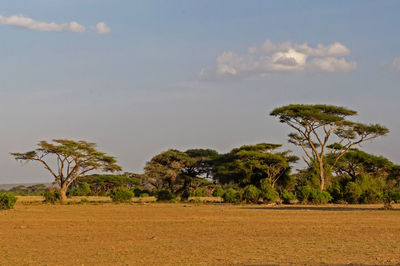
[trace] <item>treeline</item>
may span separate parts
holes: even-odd
[[[358,112],[342,107],[327,105],[289,105],[274,109],[270,114],[295,131],[288,135],[289,142],[299,147],[303,154],[300,158],[294,155],[288,150],[282,150],[282,144],[264,143],[240,146],[223,155],[212,149],[191,149],[184,151],[172,149],[157,154],[146,163],[142,174],[125,173],[118,175],[87,175],[89,171],[98,170],[113,172],[121,172],[122,168],[118,166],[115,158],[97,150],[95,143],[62,139],[53,140],[53,144],[42,140],[38,145],[38,149],[24,153],[11,153],[18,161],[38,161],[53,175],[61,202],[66,202],[67,196],[108,195],[115,199],[128,199],[133,196],[154,195],[158,200],[177,201],[186,201],[191,197],[219,196],[226,202],[269,203],[273,202],[294,203],[375,203],[384,202],[386,207],[390,207],[390,203],[400,199],[400,167],[383,157],[370,154],[356,148],[361,143],[386,135],[389,131],[386,127],[376,124],[364,124],[347,119]],[[52,154],[57,162],[57,168],[51,168],[43,158]],[[301,159],[307,166],[303,169],[293,171],[293,167]]]

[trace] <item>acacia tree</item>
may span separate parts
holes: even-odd
[[[96,149],[96,144],[84,141],[76,141],[65,139],[54,139],[52,144],[46,141],[40,141],[38,144],[39,148],[35,150],[22,153],[10,153],[19,161],[23,161],[27,162],[34,161],[40,162],[53,176],[60,189],[61,195],[61,203],[66,203],[66,193],[68,188],[74,181],[88,172],[94,170],[108,171],[112,172],[121,170],[120,166],[116,164],[116,159],[101,152]],[[57,162],[55,166],[50,165],[53,161]]]
[[[232,149],[229,153],[220,155],[215,158],[213,162],[214,179],[218,180],[221,183],[236,183],[243,187],[251,184],[260,187],[262,180],[267,179],[274,188],[279,181],[286,181],[284,179],[288,179],[291,168],[291,163],[295,163],[298,159],[298,157],[291,155],[290,151],[276,152],[276,149],[281,148],[280,144],[261,143],[254,145],[246,145]]]
[[[304,152],[306,157],[303,156],[304,161],[311,167],[313,161],[317,161],[319,165],[320,187],[321,192],[325,187],[325,153],[328,146],[335,147],[334,154],[333,166],[337,163],[340,158],[354,146],[371,139],[386,135],[389,131],[387,128],[378,124],[364,124],[351,121],[346,117],[357,115],[357,112],[343,107],[328,105],[309,105],[293,104],[274,109],[269,115],[278,117],[280,122],[288,125],[298,132],[289,134],[289,142],[301,147]]]
[[[208,178],[211,172],[210,162],[208,158],[217,154],[217,151],[206,149],[192,149],[185,152],[177,150],[171,149],[155,156],[147,163],[144,169],[144,176],[147,182],[153,185],[157,189],[168,189],[178,194],[182,194],[185,190],[196,187]]]

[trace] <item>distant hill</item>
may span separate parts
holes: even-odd
[[[50,187],[51,183],[41,182],[43,183],[38,182],[36,183],[24,183],[8,184],[0,184],[0,190],[8,190],[14,187],[22,185],[27,187],[30,186],[39,184],[43,184]]]

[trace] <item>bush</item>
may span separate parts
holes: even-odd
[[[363,203],[370,204],[375,203],[382,202],[383,195],[381,191],[378,190],[373,188],[369,188],[369,189],[364,190],[360,197],[360,202]]]
[[[362,189],[361,188],[357,183],[353,182],[349,182],[345,187],[344,192],[344,200],[345,200],[349,203],[358,203],[362,193]]]
[[[135,197],[140,197],[142,193],[142,190],[138,188],[134,188],[133,191]]]
[[[316,189],[312,189],[308,201],[314,204],[325,204],[327,203],[333,199],[331,195],[326,191],[320,191]]]
[[[215,189],[214,190],[212,194],[214,197],[223,197],[224,193],[225,193],[224,189],[220,188],[222,187],[218,187]]]
[[[243,199],[244,200],[248,203],[257,203],[259,199],[260,195],[260,191],[256,186],[252,185],[249,185],[244,188]]]
[[[167,190],[159,190],[156,194],[157,201],[170,201],[175,200],[176,197],[175,196],[171,191]]]
[[[281,194],[281,198],[282,198],[284,204],[291,204],[295,199],[296,201],[296,197],[295,194],[289,191],[285,190],[283,190]]]
[[[266,203],[272,202],[276,201],[279,197],[279,193],[273,187],[270,180],[268,179],[264,179],[262,180],[261,181],[261,196]]]
[[[180,196],[182,201],[187,201],[191,195],[190,191],[188,190],[190,189],[185,189],[181,194]]]
[[[75,196],[90,196],[92,193],[92,191],[89,184],[85,182],[84,182],[79,185],[79,186],[72,189],[70,193],[70,195]]]
[[[57,189],[47,189],[44,193],[43,195],[45,199],[44,200],[45,203],[49,203],[54,204],[57,202],[59,202],[61,198],[61,194],[59,190]]]
[[[110,194],[110,196],[113,202],[130,202],[133,197],[134,197],[134,193],[130,190],[124,187],[123,187],[113,190]]]
[[[151,196],[147,193],[144,193],[140,194],[140,197],[147,197]]]
[[[329,192],[325,191],[320,191],[307,185],[305,186],[301,186],[296,188],[296,195],[299,201],[304,202],[302,203],[307,203],[307,202],[315,204],[323,204],[327,203],[333,199]]]
[[[238,203],[240,200],[240,196],[239,192],[232,188],[226,190],[222,197],[223,198],[225,203]]]
[[[17,200],[17,198],[14,194],[10,193],[0,193],[0,210],[12,209],[14,206]]]
[[[203,188],[199,188],[194,192],[194,196],[197,197],[205,197],[209,196],[209,192],[206,188],[202,187]]]
[[[300,202],[305,203],[307,202],[310,196],[311,192],[313,188],[307,185],[303,186],[300,186],[296,188],[296,194],[297,198]]]

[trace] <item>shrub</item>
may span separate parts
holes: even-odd
[[[167,190],[159,190],[156,194],[157,201],[170,201],[175,200],[175,196],[171,191]]]
[[[308,200],[310,196],[311,192],[313,188],[307,185],[303,186],[300,186],[296,188],[296,193],[297,199],[301,202],[306,203]]]
[[[186,189],[181,193],[180,197],[182,201],[187,201],[191,195],[190,191],[188,190],[190,189]]]
[[[61,197],[61,194],[59,190],[57,189],[47,189],[44,193],[43,195],[45,199],[44,200],[45,203],[49,203],[54,204],[59,201],[60,201]]]
[[[81,205],[82,204],[90,203],[89,199],[85,198],[82,198],[80,201]]]
[[[260,190],[255,186],[253,185],[249,185],[244,188],[243,196],[243,200],[244,200],[248,203],[257,203],[259,199],[260,194]]]
[[[224,193],[225,193],[224,189],[220,188],[222,187],[218,187],[215,189],[214,190],[212,194],[214,197],[223,197]]]
[[[359,203],[361,195],[363,193],[361,188],[357,183],[353,182],[349,182],[345,187],[344,192],[344,200],[345,200],[349,203]]]
[[[147,193],[144,193],[140,194],[140,197],[147,197],[151,196]]]
[[[282,198],[284,204],[291,204],[295,199],[296,201],[296,197],[295,194],[289,191],[285,190],[283,190],[281,194],[281,198]]]
[[[316,189],[312,189],[308,201],[314,204],[325,204],[332,200],[332,196],[326,191],[320,191]]]
[[[329,192],[325,191],[320,191],[307,185],[305,186],[301,186],[296,188],[296,195],[299,201],[304,202],[302,203],[307,203],[307,202],[315,204],[323,204],[327,203],[333,199]]]
[[[240,196],[239,192],[232,188],[226,190],[222,197],[223,198],[225,203],[238,203],[240,200]]]
[[[113,202],[130,202],[133,197],[134,197],[134,193],[130,190],[124,187],[123,187],[113,190],[110,194],[110,196]]]
[[[197,197],[205,197],[209,196],[209,192],[206,188],[202,187],[203,188],[199,188],[194,192],[194,196]]]
[[[92,191],[89,184],[85,182],[84,182],[79,185],[79,186],[72,189],[70,193],[73,196],[90,196],[92,193]]]
[[[142,190],[138,188],[134,188],[133,191],[135,197],[140,197],[142,193]]]
[[[268,179],[264,179],[262,180],[261,181],[261,196],[266,203],[272,202],[277,200],[279,198],[279,194],[272,185],[270,180]]]
[[[0,210],[12,209],[14,206],[17,200],[17,198],[14,194],[8,193],[0,193]]]
[[[382,202],[383,195],[382,192],[374,188],[370,188],[363,191],[363,192],[360,197],[360,202],[363,203],[370,204],[380,202]]]

